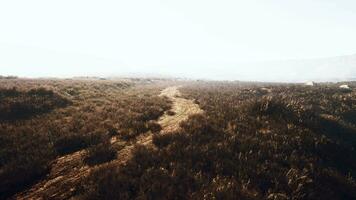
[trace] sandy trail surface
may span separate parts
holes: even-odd
[[[83,163],[83,158],[86,152],[85,149],[72,154],[66,155],[56,159],[48,176],[43,180],[33,186],[29,189],[14,196],[15,199],[69,199],[74,196],[76,185],[80,184],[81,178],[87,176],[92,168]],[[179,124],[191,115],[201,113],[203,112],[197,104],[192,100],[182,98],[179,90],[179,86],[175,86],[171,87],[168,87],[161,92],[160,96],[164,96],[170,99],[173,103],[171,111],[171,114],[165,113],[158,121],[162,128],[160,134],[165,134],[179,130]],[[123,149],[118,152],[118,159],[111,161],[119,165],[123,165],[132,157],[132,153],[136,145],[152,146],[152,133],[148,132],[137,137],[136,142],[126,145]],[[118,142],[117,138],[113,137],[110,143],[114,144]]]
[[[164,134],[176,131],[180,128],[179,124],[183,121],[187,120],[190,115],[197,114],[204,112],[200,109],[199,105],[195,104],[193,100],[186,99],[182,98],[179,90],[179,86],[172,86],[174,87],[169,87],[165,89],[161,92],[160,96],[164,96],[169,98],[173,103],[171,111],[174,115],[169,115],[167,111],[163,116],[159,118],[158,122],[162,128],[160,134]],[[145,134],[138,138],[137,144],[146,145],[152,145],[152,136],[154,135],[150,134]]]
[[[172,107],[170,111],[175,114],[169,115],[167,111],[164,115],[159,118],[158,122],[162,128],[160,134],[166,134],[175,131],[179,130],[180,126],[179,125],[182,121],[187,120],[190,115],[202,113],[203,112],[200,108],[199,105],[195,104],[193,100],[186,99],[182,98],[179,90],[179,86],[172,86],[174,87],[169,87],[165,89],[161,92],[160,96],[164,96],[170,99],[173,103]],[[125,146],[119,153],[117,162],[123,164],[127,162],[127,160],[131,159],[133,150],[136,145],[154,146],[152,144],[153,133],[148,132],[137,137],[137,141],[133,144]],[[113,139],[111,143],[114,143]]]
[[[181,93],[180,95],[179,87],[175,86],[177,87],[169,87],[164,90],[161,92],[161,96],[165,96],[172,100],[173,104],[173,106],[171,110],[175,113],[174,115],[170,115],[166,114],[161,117],[158,122],[162,127],[162,129],[163,133],[175,131],[179,129],[179,124],[183,121],[187,120],[189,116],[193,115],[194,114],[198,114],[203,112],[200,108],[193,100],[181,98]]]

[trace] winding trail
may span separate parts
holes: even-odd
[[[170,110],[175,113],[174,115],[170,115],[166,114],[161,117],[158,122],[162,127],[162,131],[165,133],[166,132],[170,132],[175,131],[179,129],[179,124],[183,121],[187,120],[189,116],[193,115],[194,114],[198,114],[203,112],[200,108],[198,104],[194,103],[194,101],[193,100],[181,98],[181,94],[179,90],[178,91],[179,87],[175,86],[176,87],[169,87],[164,90],[161,92],[161,96],[165,96],[169,98],[173,103],[172,109]]]
[[[17,194],[12,198],[17,199],[69,199],[75,195],[75,188],[80,182],[82,178],[88,175],[93,168],[83,163],[83,158],[86,153],[86,150],[81,150],[74,153],[57,158],[52,165],[52,169],[45,179],[34,185],[27,190]],[[162,90],[160,96],[164,96],[170,99],[173,103],[171,111],[171,115],[167,112],[159,118],[158,122],[162,128],[160,134],[165,134],[179,130],[180,126],[179,125],[182,121],[187,120],[190,115],[201,113],[203,112],[197,104],[190,100],[182,98],[179,90],[179,86],[173,86]],[[124,165],[132,156],[133,151],[136,145],[153,146],[152,141],[153,134],[149,132],[137,137],[137,141],[127,145],[122,149],[118,153],[117,159],[110,162],[111,164]],[[111,142],[113,145],[118,143],[117,137],[112,137]]]
[[[165,89],[161,92],[160,96],[164,96],[170,99],[173,103],[172,107],[170,111],[174,113],[174,115],[169,115],[167,111],[164,115],[159,118],[158,122],[162,128],[160,134],[165,134],[179,130],[180,126],[179,125],[182,121],[187,120],[190,115],[202,113],[203,112],[200,108],[199,105],[195,104],[193,100],[186,99],[182,98],[179,89],[180,86],[172,86],[174,87],[169,87]],[[131,160],[133,150],[137,144],[138,145],[153,146],[152,141],[153,136],[152,133],[148,132],[137,137],[136,143],[126,146],[120,151],[118,155],[119,159],[117,161],[121,164],[125,164],[130,158]],[[113,137],[112,143],[117,142]]]
[[[199,105],[195,104],[193,100],[186,99],[182,98],[179,89],[180,86],[172,86],[174,87],[169,87],[165,89],[161,92],[160,96],[164,96],[169,98],[173,103],[171,111],[174,115],[169,115],[167,111],[158,121],[162,128],[160,134],[164,134],[175,131],[179,130],[180,126],[179,126],[181,122],[187,120],[190,115],[197,114],[204,112],[200,109]],[[137,144],[146,145],[152,145],[152,134],[146,134],[138,138]]]

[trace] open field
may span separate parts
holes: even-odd
[[[104,80],[81,80],[17,79],[0,79],[0,199],[188,199],[356,199],[356,86],[355,82],[343,83],[326,83],[313,85],[229,82],[187,81],[136,79]],[[351,89],[338,88],[342,84],[347,84]]]

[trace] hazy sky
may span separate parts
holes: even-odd
[[[213,78],[216,71],[223,79],[225,73],[232,69],[237,74],[250,74],[251,79],[258,79],[262,77],[253,77],[253,72],[260,69],[263,65],[251,69],[240,63],[262,61],[326,57],[352,54],[356,53],[356,0],[300,0],[296,1],[286,0],[169,0],[60,0],[1,0],[0,5],[0,74],[13,74],[23,76],[61,76],[84,75],[115,75],[133,73],[165,74],[198,78]]]

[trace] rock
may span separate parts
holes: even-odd
[[[308,81],[310,82],[306,82],[305,85],[308,86],[314,86],[316,84],[312,81]]]
[[[339,88],[342,89],[350,89],[350,87],[348,85],[344,84],[345,85],[340,85]]]
[[[352,90],[348,85],[344,84],[345,85],[340,85],[339,88],[344,92],[351,92]]]
[[[258,90],[261,94],[267,94],[272,92],[272,89],[263,87]]]

